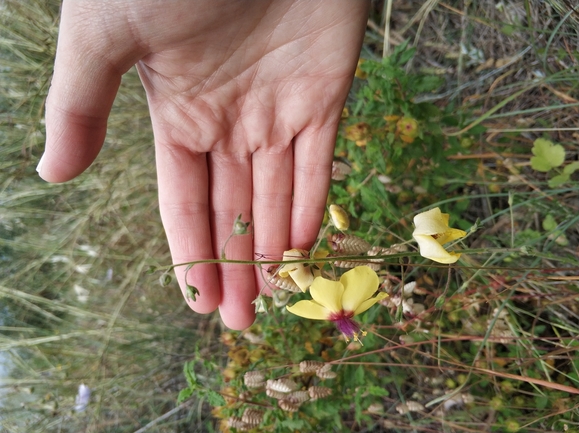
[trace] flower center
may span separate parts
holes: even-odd
[[[351,318],[354,316],[354,312],[341,310],[340,312],[333,313],[327,318],[335,324],[339,331],[343,334],[348,342],[351,338],[355,341],[359,341],[360,330],[360,326]],[[364,335],[367,333],[363,332],[360,334]]]

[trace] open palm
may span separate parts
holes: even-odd
[[[316,238],[325,207],[336,129],[358,56],[368,5],[367,1],[335,0],[216,1],[212,0],[91,2],[77,0],[64,4],[54,77],[47,104],[47,146],[40,173],[47,181],[65,181],[81,173],[96,157],[104,139],[107,118],[123,73],[136,63],[147,94],[155,139],[161,214],[175,264],[220,256],[238,214],[245,221],[252,221],[253,236],[236,236],[228,242],[224,253],[228,259],[252,260],[261,255],[277,258],[290,247],[309,248]],[[265,283],[258,270],[248,266],[227,264],[223,265],[196,265],[185,275],[184,267],[175,269],[182,289],[186,280],[201,291],[196,302],[188,300],[192,309],[206,314],[219,306],[223,321],[232,328],[244,328],[254,321],[252,301]]]

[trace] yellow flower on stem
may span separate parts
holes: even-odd
[[[291,277],[301,290],[304,292],[310,287],[314,279],[311,266],[300,263],[289,263],[280,267],[278,274],[281,278]],[[307,251],[299,249],[291,249],[283,253],[283,261],[296,260],[307,258],[309,258],[309,254]]]
[[[466,236],[466,232],[458,229],[450,228],[448,224],[449,220],[449,214],[443,214],[438,207],[425,212],[421,213],[414,217],[414,221],[415,229],[412,235],[418,244],[421,256],[428,258],[439,263],[448,264],[455,263],[459,258],[461,253],[449,252],[444,249],[443,245]]]
[[[290,313],[313,320],[331,320],[347,339],[353,339],[359,341],[360,327],[352,318],[357,315],[362,313],[379,301],[388,296],[385,292],[376,293],[379,287],[379,279],[376,273],[369,266],[358,266],[344,273],[338,281],[329,280],[322,277],[316,277],[310,287],[310,292],[313,299],[300,301],[293,305],[285,307]]]

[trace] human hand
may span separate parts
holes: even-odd
[[[257,254],[279,259],[288,248],[309,248],[315,242],[325,209],[336,130],[356,65],[370,2],[346,0],[299,0],[245,1],[219,0],[129,1],[64,0],[54,75],[46,106],[46,149],[38,169],[43,180],[60,183],[78,176],[94,161],[103,144],[108,116],[123,74],[136,64],[147,94],[155,140],[160,209],[174,264],[219,257],[236,217],[241,214],[244,221],[252,221],[253,236],[237,236],[228,241],[225,251],[227,259],[254,260]],[[203,314],[219,309],[225,325],[240,330],[254,322],[253,301],[265,282],[259,269],[244,265],[225,264],[221,265],[198,264],[185,275],[185,266],[174,269],[186,299],[186,281],[200,290],[196,301],[187,300],[192,309]]]

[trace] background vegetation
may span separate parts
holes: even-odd
[[[410,239],[413,215],[435,205],[451,215],[452,226],[472,231],[461,247],[466,250],[456,266],[438,265],[410,252],[387,259],[379,269],[392,300],[370,310],[359,319],[368,333],[362,345],[344,342],[331,323],[313,322],[284,313],[285,292],[265,301],[266,311],[243,333],[225,331],[217,318],[196,316],[187,309],[175,284],[164,287],[146,269],[171,262],[158,215],[151,132],[144,95],[134,71],[126,75],[111,116],[106,144],[96,163],[82,177],[63,185],[48,185],[37,178],[34,168],[43,149],[43,105],[51,75],[57,30],[59,2],[48,0],[5,1],[1,4],[0,55],[0,431],[14,432],[177,432],[226,430],[250,408],[263,413],[256,431],[512,432],[579,431],[578,297],[579,205],[576,167],[579,151],[577,143],[579,42],[575,12],[563,2],[515,1],[401,1],[373,3],[360,65],[345,111],[335,157],[352,170],[335,178],[328,201],[345,207],[352,217],[351,232],[381,248]],[[325,388],[294,411],[243,378],[250,371],[264,372],[264,379],[291,379],[301,388],[320,386]],[[303,360],[330,362],[336,378],[299,370]],[[93,390],[85,411],[75,411],[75,396],[82,382]]]

